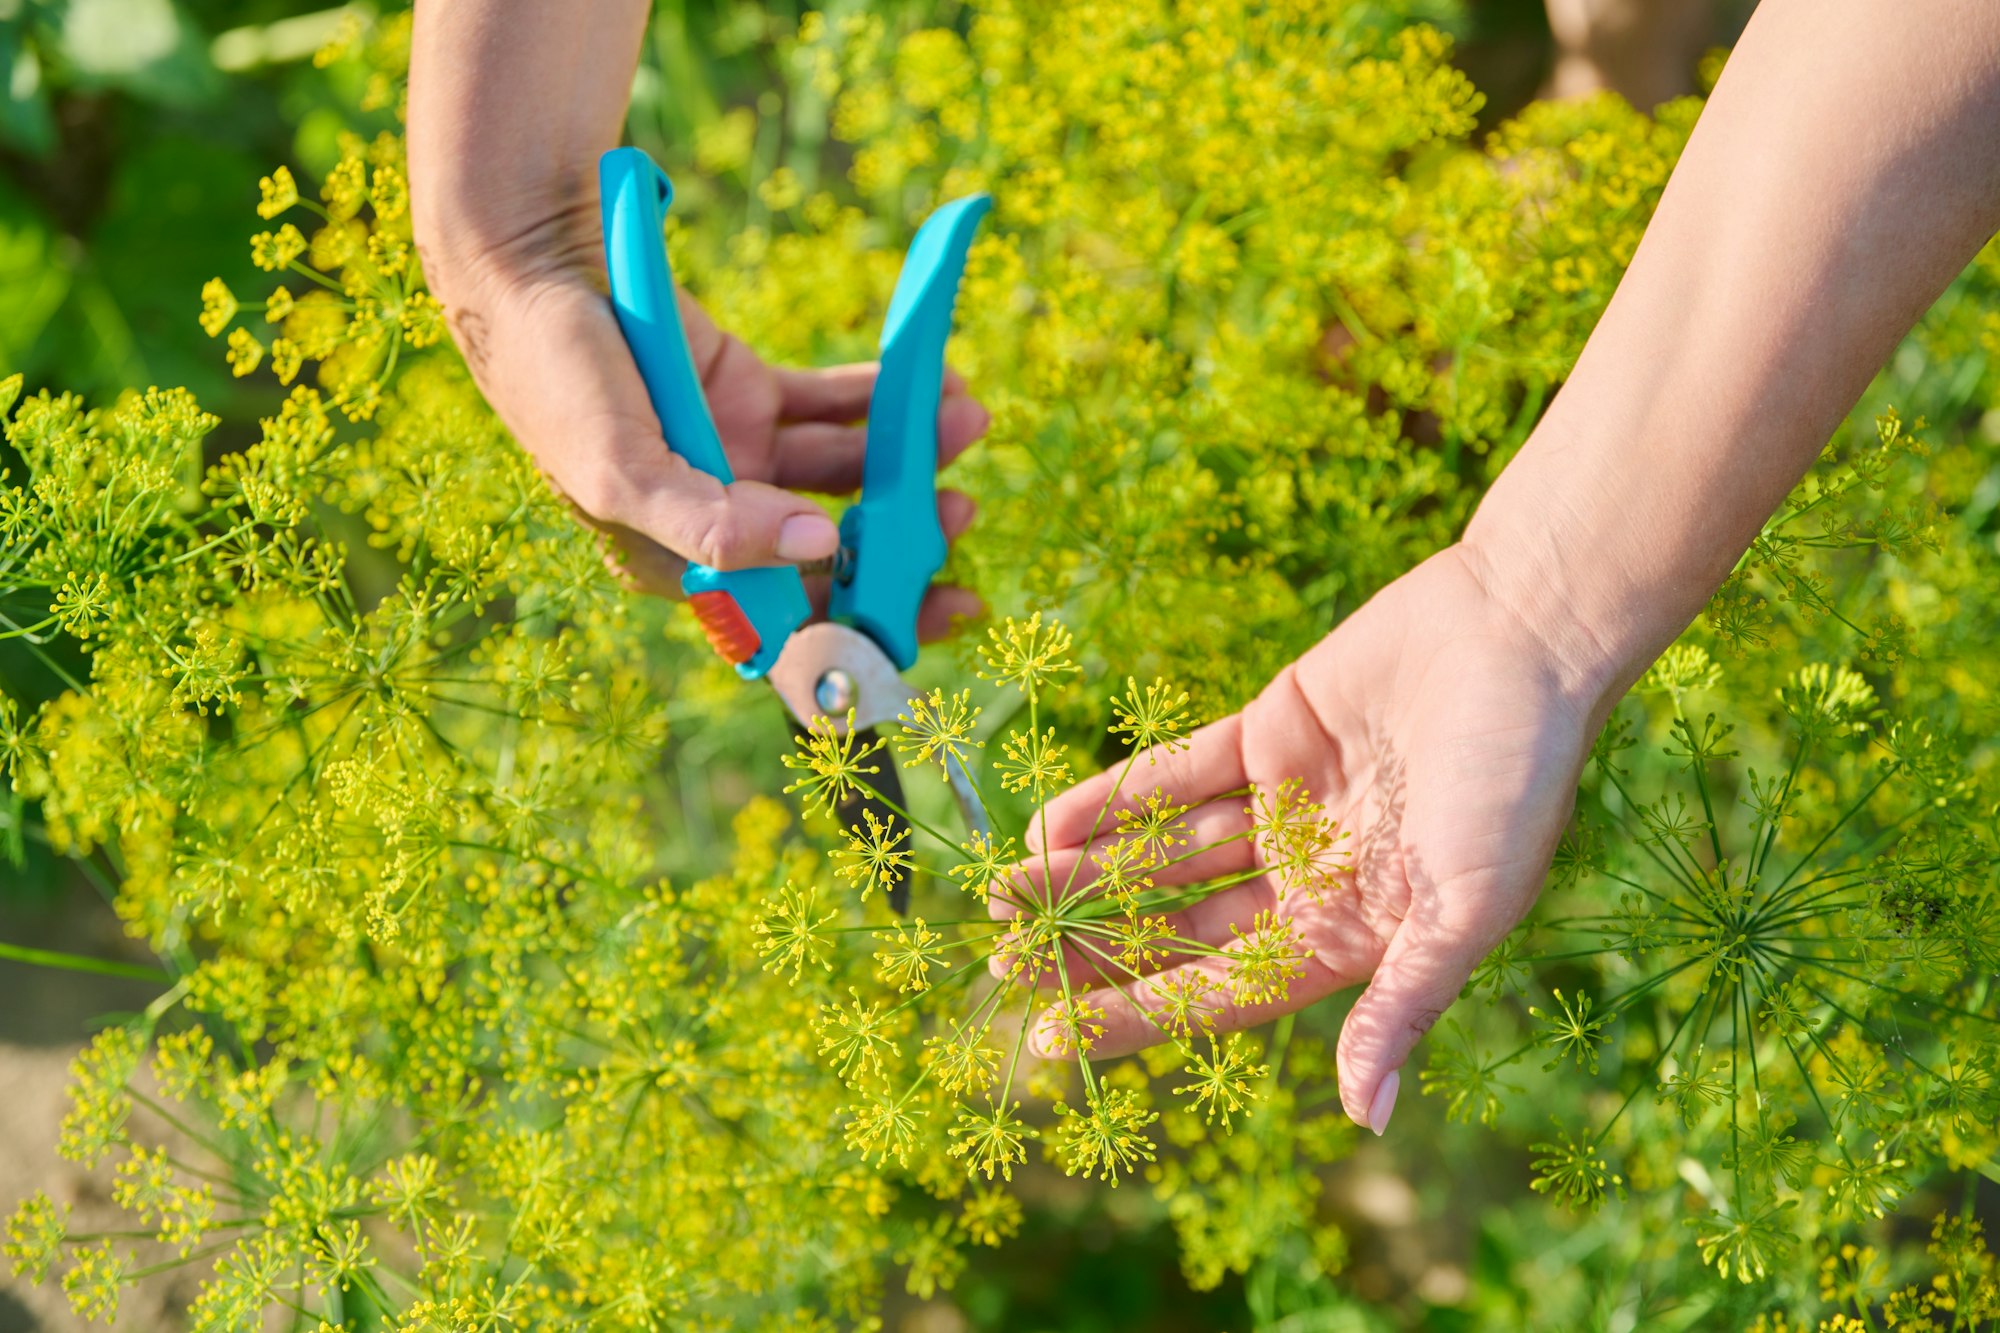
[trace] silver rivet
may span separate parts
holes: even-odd
[[[821,711],[828,714],[842,713],[853,706],[855,699],[854,682],[848,673],[839,668],[831,668],[820,677],[814,688],[814,700]]]

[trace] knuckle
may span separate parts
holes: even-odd
[[[751,562],[753,544],[737,517],[724,504],[703,504],[696,509],[685,530],[686,549],[682,553],[694,561],[720,569],[734,569]]]
[[[559,486],[571,502],[593,521],[623,525],[629,515],[633,489],[627,480],[608,467],[592,467],[581,470],[576,475],[557,479]]]

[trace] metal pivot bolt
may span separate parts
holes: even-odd
[[[836,667],[827,670],[818,679],[814,688],[814,701],[822,712],[830,715],[842,713],[854,705],[856,694],[854,681],[846,671]]]

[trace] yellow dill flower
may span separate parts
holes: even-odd
[[[906,1098],[881,1093],[871,1096],[863,1102],[848,1109],[850,1117],[844,1132],[845,1142],[865,1160],[873,1159],[877,1166],[893,1156],[901,1166],[908,1166],[910,1153],[916,1142],[918,1117],[926,1112],[909,1110]]]
[[[408,185],[402,173],[396,166],[385,164],[375,167],[371,173],[369,199],[377,218],[384,221],[392,221],[401,217],[408,208]]]
[[[856,988],[849,987],[850,1000],[845,1004],[821,1004],[814,1027],[819,1039],[819,1052],[829,1060],[840,1077],[850,1082],[882,1073],[885,1060],[895,1049],[892,1023],[879,1002],[864,1002]]]
[[[44,1192],[38,1190],[19,1203],[6,1222],[4,1243],[0,1243],[0,1253],[12,1261],[14,1274],[36,1284],[44,1280],[61,1252],[67,1229],[70,1205],[56,1203]]]
[[[904,765],[912,767],[931,762],[938,763],[942,778],[949,779],[953,762],[964,768],[967,764],[971,750],[983,746],[983,742],[972,739],[972,732],[981,709],[970,704],[971,691],[966,688],[948,696],[942,689],[933,689],[929,694],[912,698],[906,715],[899,718],[903,728],[896,739],[897,749],[907,755]]]
[[[1243,1035],[1235,1032],[1219,1045],[1211,1035],[1207,1055],[1188,1051],[1188,1062],[1182,1070],[1192,1081],[1173,1090],[1177,1095],[1192,1096],[1191,1110],[1203,1112],[1205,1122],[1213,1123],[1219,1118],[1226,1130],[1233,1128],[1232,1118],[1262,1095],[1255,1086],[1269,1074],[1268,1066],[1254,1063],[1244,1049]]]
[[[349,153],[328,174],[322,184],[321,197],[333,222],[338,224],[354,217],[368,201],[366,165],[361,158]]]
[[[1039,1135],[1018,1116],[1019,1102],[1007,1106],[991,1102],[983,1114],[962,1110],[949,1134],[952,1141],[949,1156],[965,1160],[969,1173],[976,1172],[991,1181],[997,1173],[1004,1180],[1011,1181],[1013,1167],[1026,1161],[1026,1141]]]
[[[1540,1039],[1555,1052],[1545,1068],[1553,1071],[1567,1058],[1574,1059],[1578,1067],[1595,1073],[1598,1063],[1599,1048],[1610,1040],[1604,1031],[1611,1021],[1612,1014],[1593,1015],[1593,1001],[1588,993],[1578,993],[1572,1001],[1559,987],[1552,991],[1558,1007],[1552,1011],[1532,1005],[1528,1011],[1531,1016],[1542,1020],[1550,1026]]]
[[[370,1184],[369,1195],[371,1202],[386,1209],[389,1216],[399,1229],[412,1235],[436,1225],[453,1206],[453,1191],[440,1177],[440,1163],[431,1154],[418,1152],[400,1155],[386,1164]]]
[[[1095,876],[1094,887],[1099,893],[1116,901],[1123,911],[1134,912],[1136,896],[1154,884],[1149,872],[1156,868],[1157,862],[1149,846],[1141,841],[1121,836],[1107,843],[1094,854]]]
[[[742,106],[730,109],[697,129],[693,146],[697,168],[707,176],[721,176],[742,171],[749,165],[755,150],[757,127],[757,113],[752,107]]]
[[[1142,691],[1134,677],[1127,677],[1125,694],[1112,698],[1114,722],[1109,729],[1113,735],[1124,735],[1135,749],[1172,751],[1186,748],[1184,737],[1191,721],[1185,707],[1190,699],[1186,691],[1176,691],[1163,680],[1157,678]],[[1157,755],[1149,755],[1149,762],[1157,762]]]
[[[236,377],[244,377],[254,372],[263,359],[266,349],[263,343],[246,329],[239,327],[231,330],[227,343],[227,361]]]
[[[781,757],[784,767],[800,772],[801,776],[783,789],[787,793],[799,793],[807,812],[818,810],[830,814],[849,796],[872,791],[863,779],[878,772],[880,767],[862,762],[885,745],[880,739],[861,744],[853,726],[854,711],[849,709],[843,726],[826,717],[814,719],[805,736],[798,738],[801,749]]]
[[[1050,1003],[1037,1027],[1052,1054],[1087,1053],[1104,1031],[1102,1007],[1080,994]]]
[[[1054,680],[1080,669],[1069,658],[1073,639],[1068,629],[1053,620],[1044,625],[1040,611],[1024,621],[1009,617],[999,626],[988,628],[989,643],[979,649],[984,666],[980,676],[1013,684],[1025,694],[1032,696]]]
[[[1066,1175],[1092,1177],[1116,1186],[1121,1177],[1156,1159],[1154,1145],[1144,1129],[1158,1119],[1158,1113],[1147,1109],[1134,1089],[1099,1085],[1088,1098],[1082,1111],[1060,1101],[1054,1109],[1062,1125],[1057,1147]]]
[[[845,830],[846,847],[835,851],[835,857],[844,862],[837,872],[850,882],[861,882],[863,901],[877,888],[886,893],[907,874],[913,863],[913,855],[902,844],[910,837],[910,830],[880,819],[871,810],[863,809],[863,826]]]
[[[929,1058],[927,1067],[940,1088],[950,1094],[978,1095],[984,1093],[997,1076],[1001,1051],[981,1045],[985,1031],[952,1021],[950,1035],[939,1033],[926,1039],[925,1046]]]
[[[322,1223],[317,1227],[310,1271],[320,1282],[330,1285],[347,1285],[363,1278],[367,1271],[375,1266],[376,1258],[357,1218]]]
[[[1052,918],[1044,916],[1025,916],[1014,920],[994,942],[990,962],[997,974],[1008,981],[1054,974],[1062,943],[1062,927]]]
[[[261,232],[252,238],[251,247],[252,261],[257,267],[266,271],[277,271],[287,267],[307,252],[307,241],[295,225],[287,223],[275,232]]]
[[[270,348],[271,368],[281,384],[289,385],[296,377],[303,364],[303,354],[298,344],[289,338],[281,337],[273,340]]]
[[[1309,956],[1303,938],[1292,921],[1268,909],[1256,913],[1248,932],[1230,926],[1236,941],[1230,948],[1229,985],[1233,1001],[1240,1005],[1275,1003],[1285,998],[1291,980],[1304,975],[1304,960]]]
[[[420,350],[431,346],[446,337],[447,329],[443,307],[427,292],[419,291],[411,294],[404,305],[399,321],[410,348]]]
[[[974,1244],[995,1247],[1018,1234],[1024,1220],[1024,1211],[1018,1199],[1007,1191],[995,1188],[978,1188],[972,1190],[959,1214],[959,1224]]]
[[[128,1261],[107,1239],[93,1246],[72,1249],[69,1256],[72,1267],[62,1277],[61,1284],[72,1308],[85,1321],[115,1322],[123,1286],[127,1283]]]
[[[1808,736],[1858,734],[1865,731],[1877,711],[1875,691],[1859,673],[1847,667],[1836,668],[1824,663],[1812,663],[1798,670],[1779,692],[1782,705]]]
[[[1174,942],[1173,931],[1164,918],[1133,913],[1122,918],[1108,928],[1109,942],[1115,950],[1114,957],[1121,967],[1131,974],[1154,967],[1171,949]]]
[[[788,167],[779,166],[757,186],[758,199],[771,211],[781,213],[796,207],[803,197],[803,190],[796,173]]]
[[[119,603],[112,591],[110,581],[104,573],[79,574],[71,572],[57,590],[51,609],[64,631],[79,639],[87,640],[103,626],[109,623],[117,612]]]
[[[929,975],[931,968],[943,966],[943,937],[928,928],[919,916],[907,925],[899,923],[887,931],[876,931],[873,937],[885,946],[874,953],[883,983],[894,985],[899,993],[926,990],[932,985]]]
[[[799,980],[805,967],[815,965],[831,973],[833,967],[827,956],[832,942],[824,927],[838,915],[836,911],[816,916],[818,889],[811,884],[801,891],[788,882],[775,900],[767,898],[762,901],[762,915],[752,925],[753,932],[762,937],[757,947],[765,958],[764,968],[777,971],[790,966],[794,983]]]
[[[202,329],[211,337],[219,336],[239,311],[238,300],[228,286],[219,277],[209,279],[201,289],[202,310],[198,321]]]
[[[260,201],[256,209],[258,216],[266,220],[272,219],[296,205],[300,198],[295,179],[287,166],[280,165],[268,176],[259,179]]]
[[[1165,980],[1154,983],[1152,988],[1159,1005],[1153,1016],[1162,1031],[1185,1040],[1197,1032],[1211,1029],[1218,1006],[1212,1000],[1223,988],[1206,975],[1191,968],[1183,967]]]
[[[963,881],[964,887],[981,903],[987,902],[996,886],[1007,886],[1017,873],[1013,870],[1020,856],[1017,845],[1012,837],[1003,837],[997,840],[985,832],[975,831],[960,847],[967,859],[950,868],[949,875]]]
[[[1039,731],[1033,730],[1011,732],[1003,742],[1003,757],[993,763],[1004,789],[1016,792],[1029,792],[1039,803],[1070,782],[1070,768],[1066,758],[1067,746],[1056,741],[1054,727]]]
[[[1287,779],[1274,788],[1258,787],[1245,813],[1250,815],[1257,834],[1261,858],[1278,885],[1280,899],[1298,892],[1317,902],[1346,865],[1339,843],[1345,838],[1318,803],[1311,801],[1301,779]]]
[[[1186,846],[1188,829],[1182,818],[1189,807],[1175,801],[1157,787],[1139,802],[1121,809],[1118,816],[1118,827],[1121,835],[1145,848],[1156,863],[1170,859],[1178,848]]]
[[[265,303],[265,316],[267,323],[280,324],[290,315],[295,305],[292,293],[285,286],[280,285],[271,292]]]

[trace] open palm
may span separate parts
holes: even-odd
[[[1390,585],[1273,681],[1243,711],[1193,732],[1185,748],[1141,756],[1112,810],[1160,788],[1186,806],[1191,846],[1214,848],[1157,872],[1158,885],[1189,883],[1257,871],[1262,865],[1243,788],[1271,789],[1296,778],[1348,835],[1349,866],[1318,894],[1283,893],[1271,874],[1257,874],[1173,916],[1174,935],[1225,951],[1186,959],[1150,977],[1099,990],[1106,1030],[1092,1054],[1118,1055],[1164,1039],[1154,1018],[1176,969],[1199,969],[1225,989],[1236,934],[1267,908],[1289,919],[1310,954],[1284,1000],[1263,1004],[1225,1004],[1213,1017],[1218,1031],[1245,1027],[1367,981],[1347,1020],[1338,1047],[1342,1101],[1353,1119],[1381,1130],[1400,1084],[1397,1072],[1417,1040],[1534,901],[1572,807],[1577,777],[1601,716],[1600,701],[1565,679],[1546,641],[1486,590],[1475,556],[1454,546]],[[1113,769],[1052,800],[1030,832],[1030,879],[1067,883],[1072,869],[1107,839],[1101,814],[1119,774]]]

